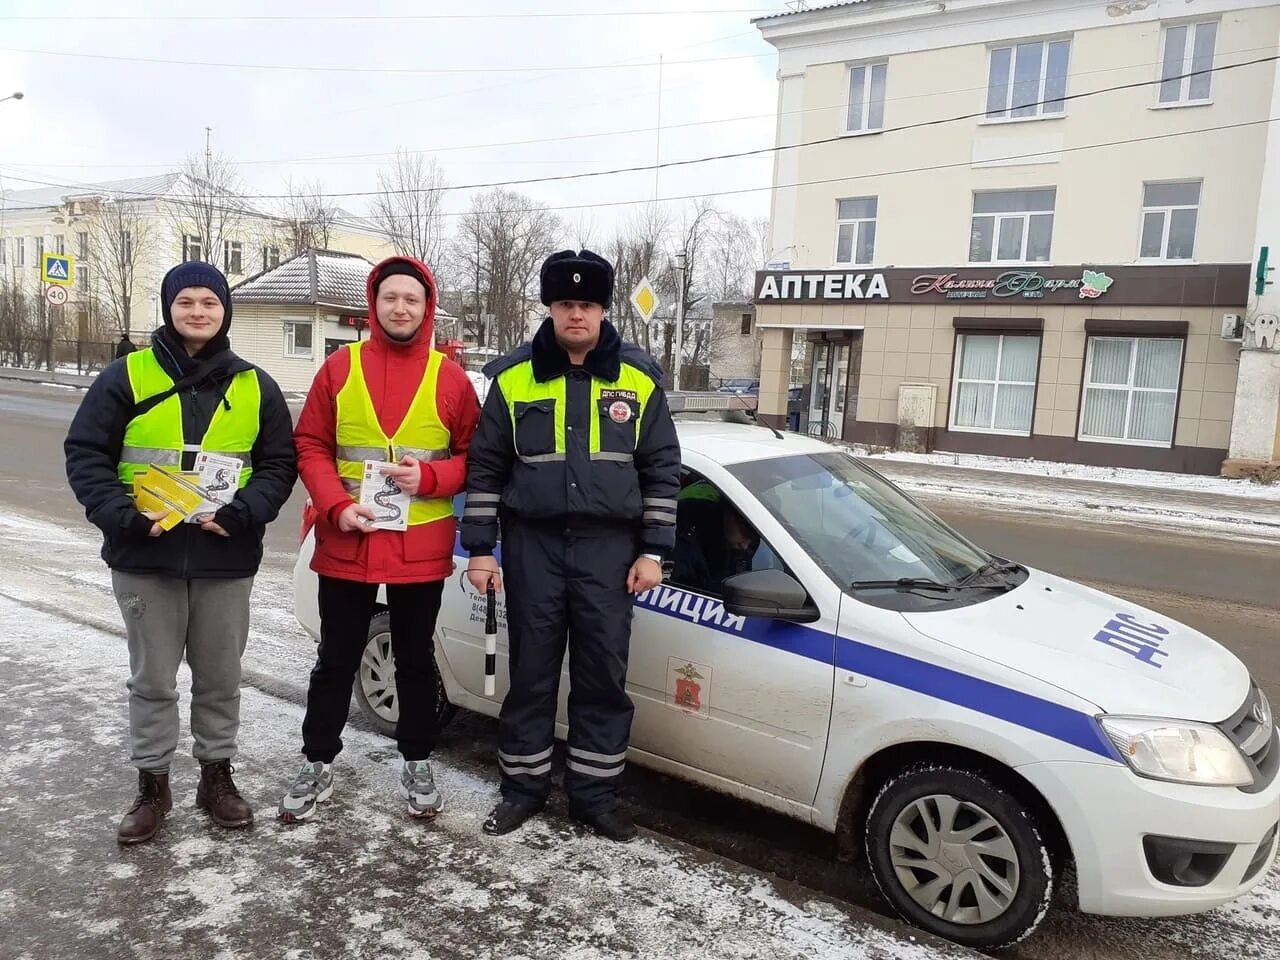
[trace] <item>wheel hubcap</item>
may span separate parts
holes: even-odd
[[[901,886],[922,909],[952,923],[968,925],[990,922],[1002,915],[1010,906],[1020,886],[1020,873],[1016,849],[1006,830],[985,810],[974,804],[946,795],[930,795],[908,805],[895,817],[889,837],[891,862]]]
[[[376,634],[366,645],[360,667],[360,677],[361,689],[366,700],[380,718],[393,723],[398,721],[398,703],[390,632]]]

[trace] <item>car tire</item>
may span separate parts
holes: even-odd
[[[398,713],[398,698],[395,687],[394,670],[394,656],[391,648],[389,612],[383,611],[374,615],[370,621],[367,641],[353,685],[354,696],[361,710],[375,731],[387,737],[395,738]],[[457,708],[449,702],[437,661],[436,679],[437,723],[439,729],[443,729],[455,715]]]
[[[865,841],[869,864],[880,891],[903,919],[933,934],[972,948],[996,949],[1013,945],[1028,937],[1042,921],[1053,898],[1055,879],[1054,863],[1030,809],[981,773],[925,762],[910,767],[887,781],[872,804],[865,825]]]

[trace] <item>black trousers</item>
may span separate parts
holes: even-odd
[[[569,730],[565,782],[571,810],[590,816],[616,807],[619,780],[624,768],[634,707],[625,690],[633,601],[626,589],[627,574],[637,555],[636,537],[629,531],[592,531],[589,535],[571,536],[558,529],[510,523],[503,528],[502,563],[506,593],[510,649],[510,688],[501,707],[499,738],[503,798],[522,803],[544,802],[551,790],[550,771],[558,690],[567,640],[569,656],[570,691],[568,699]]]
[[[303,751],[308,761],[332,762],[342,748],[341,732],[346,722],[355,678],[368,638],[369,622],[374,613],[379,585],[319,576],[321,634],[317,661],[311,672],[303,728]],[[416,761],[428,758],[437,739],[437,672],[434,657],[434,632],[442,598],[443,581],[386,586],[399,713],[396,733],[398,748],[406,760]]]

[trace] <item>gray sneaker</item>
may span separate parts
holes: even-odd
[[[286,823],[305,821],[314,813],[318,803],[328,799],[333,793],[333,778],[332,765],[321,762],[309,762],[304,764],[289,790],[283,797],[279,806],[279,819]]]
[[[435,786],[431,766],[427,760],[420,761],[404,761],[401,774],[399,789],[400,796],[407,801],[409,815],[418,818],[432,818],[442,810],[444,800]]]

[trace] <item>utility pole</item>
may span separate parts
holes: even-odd
[[[212,163],[211,150],[211,136],[212,126],[206,126],[206,148],[205,152],[206,166],[206,179],[211,181],[211,167]]]
[[[686,252],[682,249],[676,253],[677,293],[673,390],[677,392],[681,390],[681,376],[683,345],[683,330],[685,302],[685,288]]]

